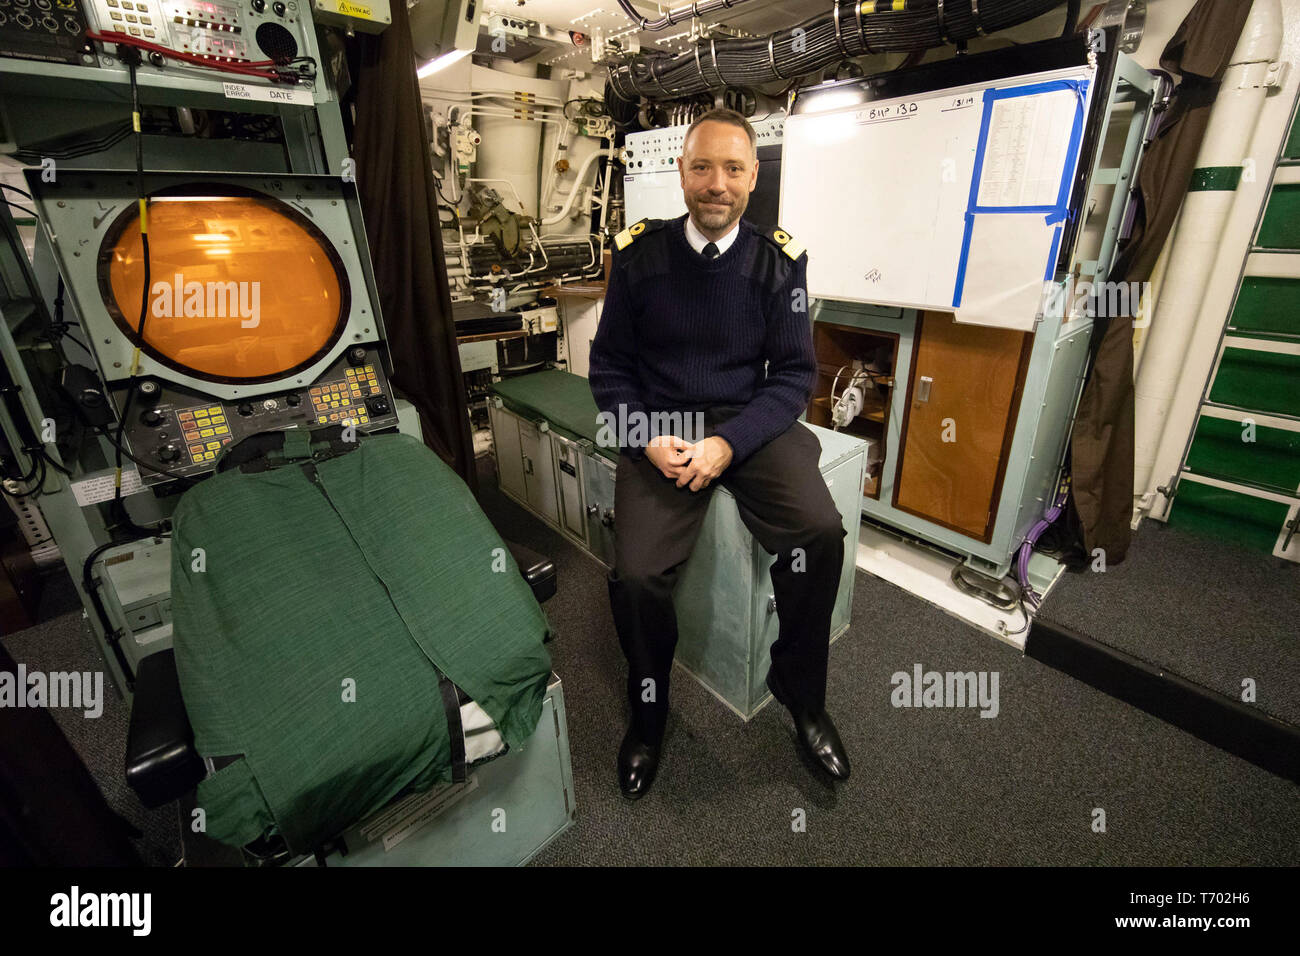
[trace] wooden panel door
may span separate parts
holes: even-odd
[[[1031,333],[955,323],[951,313],[924,312],[920,314],[903,428],[902,452],[894,498],[895,507],[985,542],[990,539],[1032,341]]]

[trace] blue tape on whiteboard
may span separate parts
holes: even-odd
[[[1044,281],[1051,281],[1054,277],[1055,269],[1055,265],[1063,230],[1059,224],[1055,230],[1047,265],[1044,277]]]
[[[953,308],[960,308],[973,233],[974,216],[978,214],[1044,214],[1046,226],[1061,223],[1069,217],[1068,199],[1082,138],[1084,98],[1089,87],[1089,80],[1060,79],[1004,89],[988,89],[984,91],[980,134],[977,147],[953,298]],[[996,100],[1072,90],[1076,93],[1076,111],[1055,205],[987,207],[978,205],[978,193],[988,140],[993,105]],[[1058,227],[1047,267],[1049,280],[1053,274],[1061,232]]]
[[[990,89],[984,91],[981,124],[967,209],[962,244],[960,252],[953,299],[953,308],[960,307],[973,230],[974,212],[977,203],[978,191],[987,143],[989,126],[992,110],[994,90]]]

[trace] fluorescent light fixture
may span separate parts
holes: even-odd
[[[471,50],[461,49],[453,49],[429,61],[417,71],[417,79],[423,79],[461,59],[470,54]]]

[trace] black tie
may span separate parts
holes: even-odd
[[[702,255],[707,259],[713,259],[719,255],[719,250],[717,246],[714,242],[709,242],[702,248]]]

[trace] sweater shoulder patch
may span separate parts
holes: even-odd
[[[659,230],[664,226],[666,220],[645,218],[626,228],[615,236],[614,241],[616,248],[620,251],[625,249],[640,237]]]
[[[800,241],[794,238],[787,232],[779,227],[761,233],[766,239],[792,260],[798,260],[806,251],[806,246]]]

